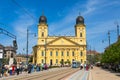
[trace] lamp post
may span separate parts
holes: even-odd
[[[117,35],[119,39],[119,25],[117,23]]]
[[[110,31],[108,31],[108,35],[109,47],[110,45]]]
[[[28,38],[29,40],[29,34],[34,34],[36,37],[36,34],[34,33],[29,33],[29,30],[27,26],[27,37],[26,50],[26,63],[28,66],[28,49],[29,43]]]
[[[46,37],[45,39],[45,65],[46,63],[46,43],[47,45]]]
[[[26,50],[26,63],[28,66],[28,43],[29,33],[28,26],[27,28],[27,39]]]

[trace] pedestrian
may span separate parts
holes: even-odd
[[[89,65],[86,65],[86,69],[88,72],[89,66]]]
[[[12,64],[12,75],[16,74],[15,73],[15,69],[16,69],[14,64]]]
[[[18,65],[17,63],[16,69],[17,75],[19,75],[20,67],[19,63]]]
[[[4,64],[3,66],[2,64],[2,72],[1,70],[2,78],[4,76],[5,68]]]
[[[40,71],[40,67],[39,64],[37,64],[36,69],[37,72]]]
[[[43,67],[41,63],[40,66],[40,70],[43,71]]]
[[[86,64],[84,64],[84,69],[86,69]]]
[[[29,62],[28,67],[28,73],[31,73],[32,66]]]
[[[35,63],[34,65],[34,73],[36,70],[37,65]]]
[[[91,69],[93,69],[93,65],[91,63]]]
[[[80,66],[80,70],[82,70],[83,69],[83,65],[81,64]]]
[[[9,69],[9,74],[12,75],[12,66],[10,66]]]
[[[47,70],[47,67],[48,69],[46,62],[44,65],[44,69]]]
[[[20,66],[19,71],[21,75],[23,70],[23,65],[21,63]]]

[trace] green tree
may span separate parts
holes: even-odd
[[[104,54],[102,56],[101,62],[104,63],[112,63],[116,64],[120,63],[120,39],[118,39],[118,41],[116,43],[112,44],[108,47],[106,48]]]

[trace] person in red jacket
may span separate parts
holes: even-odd
[[[12,65],[12,75],[16,74],[15,73],[15,65]]]

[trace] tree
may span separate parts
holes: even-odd
[[[64,61],[62,59],[60,62],[61,66],[65,65],[64,64]]]
[[[104,54],[102,56],[101,62],[104,63],[112,63],[116,64],[120,63],[120,37],[117,42],[112,44],[108,47],[106,48]]]

